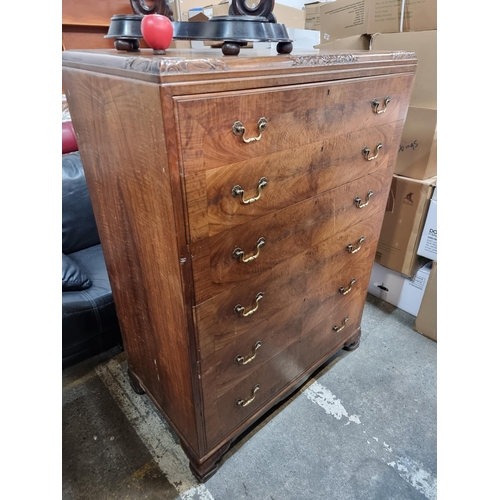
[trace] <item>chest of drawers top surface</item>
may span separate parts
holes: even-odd
[[[319,73],[336,69],[340,71],[338,78],[348,77],[356,73],[370,75],[393,73],[406,71],[417,63],[415,53],[402,51],[359,51],[329,50],[295,51],[291,54],[270,55],[270,51],[243,51],[236,57],[223,56],[216,50],[206,50],[170,49],[166,55],[153,55],[151,50],[146,49],[136,53],[120,52],[113,50],[71,50],[62,52],[62,67],[71,67],[112,74],[158,83],[174,85],[186,84],[186,90],[191,82],[201,81],[212,82],[243,78],[240,82],[226,81],[224,86],[228,88],[262,88],[260,84],[253,80],[266,76],[285,76],[290,84],[302,81],[306,74],[316,74],[316,82],[321,80]],[[198,89],[191,87],[195,93],[202,93],[213,88]],[[325,79],[332,79],[331,74]]]
[[[410,52],[314,51],[275,55],[241,51],[239,57],[225,57],[214,51],[168,51],[167,56],[156,56],[147,50],[135,54],[111,51],[69,51],[63,54],[63,80],[87,178],[134,384],[146,391],[176,431],[198,478],[206,479],[216,468],[217,461],[235,437],[338,350],[358,343],[363,306],[417,63]]]

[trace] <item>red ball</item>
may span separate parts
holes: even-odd
[[[150,14],[144,16],[141,22],[141,29],[142,35],[146,43],[154,50],[166,50],[170,45],[173,38],[173,27],[172,23],[168,17],[158,14]]]

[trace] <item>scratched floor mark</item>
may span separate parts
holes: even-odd
[[[212,495],[204,484],[199,484],[190,471],[188,459],[174,439],[170,430],[162,419],[147,404],[144,396],[137,395],[132,389],[128,380],[128,376],[117,361],[113,360],[96,368],[97,373],[110,392],[117,404],[130,422],[158,465],[169,481],[178,491],[182,500],[214,500]]]
[[[327,414],[334,416],[337,420],[341,420],[343,417],[347,418],[347,423],[344,425],[348,425],[352,422],[359,424],[361,423],[358,415],[349,415],[342,403],[334,394],[325,387],[316,381],[305,390],[303,394],[311,401],[317,404],[324,409]]]
[[[389,466],[395,468],[398,472],[399,476],[406,481],[429,500],[436,500],[437,496],[437,479],[432,473],[426,470],[422,464],[406,456],[402,456],[394,453],[392,447],[384,441],[380,442],[378,437],[372,437],[373,443],[369,440],[366,440],[372,451]],[[347,419],[346,426],[353,422],[357,424],[362,424],[358,415],[350,415],[340,400],[328,389],[315,380],[303,393],[308,399],[323,408],[328,415],[331,415],[338,420]]]
[[[428,500],[436,500],[437,496],[437,479],[433,474],[423,468],[423,464],[419,463],[408,457],[396,455],[395,460],[386,463],[398,471],[399,475],[418,491],[420,491]]]

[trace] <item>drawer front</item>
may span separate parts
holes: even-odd
[[[360,253],[342,260],[343,266],[326,265],[322,268],[324,279],[318,280],[305,268],[304,273],[307,277],[302,299],[296,303],[284,308],[235,339],[228,336],[223,347],[217,350],[214,357],[217,368],[217,395],[223,394],[238,383],[297,340],[303,341],[308,339],[308,332],[326,320],[331,321],[330,330],[337,324],[341,328],[344,317],[349,316],[346,326],[355,323],[357,318],[349,310],[350,302],[366,295],[371,273],[371,263],[376,250],[376,239]]]
[[[359,279],[364,265],[367,269],[372,266],[366,259],[367,254],[371,257],[376,248],[384,211],[379,211],[370,217],[297,255],[217,296],[195,307],[195,315],[198,327],[202,357],[209,356],[214,350],[218,353],[231,347],[248,353],[258,340],[269,346],[268,337],[272,331],[268,327],[269,322],[273,323],[272,333],[276,335],[281,331],[290,331],[289,326],[280,327],[304,316],[298,314],[304,303],[311,304],[338,293],[338,288],[347,284],[353,279]],[[347,245],[359,241],[360,237],[364,237],[361,250],[354,253],[348,253]],[[262,330],[269,332],[262,338],[255,328],[262,324]],[[260,350],[256,359],[260,360],[267,352],[267,347]],[[245,304],[245,313],[235,311],[236,305]],[[227,358],[232,360],[238,354],[228,350]],[[256,302],[256,294],[263,294],[262,298]],[[355,290],[360,286],[358,282],[351,287]],[[254,332],[248,341],[247,335],[249,331]],[[237,344],[243,336],[242,345]],[[217,364],[221,354],[217,354]],[[350,271],[354,276],[348,276]]]
[[[275,395],[303,371],[300,366],[300,345],[297,341],[286,349],[255,371],[251,373],[243,380],[224,394],[216,399],[215,406],[215,412],[212,416],[207,418],[207,441],[209,445],[214,445],[255,413],[268,405]]]
[[[309,250],[311,268],[304,269],[302,274],[306,276],[302,299],[296,304],[291,304],[239,336],[227,335],[216,349],[216,338],[200,346],[202,355],[201,368],[206,406],[208,443],[215,444],[256,412],[270,404],[273,397],[294,379],[301,376],[320,359],[335,352],[355,333],[360,322],[378,236],[384,211]],[[335,238],[339,238],[343,245],[361,234],[366,234],[369,244],[363,245],[358,252],[325,257],[327,247],[336,246]],[[255,385],[260,385],[254,400],[244,407],[236,404],[239,399],[250,399]],[[324,272],[324,280],[312,279],[315,267],[321,267]],[[340,329],[346,316],[349,318],[344,328]],[[255,350],[255,344],[260,341],[262,345]],[[339,327],[338,331],[332,330],[335,325]],[[350,284],[354,277],[356,283]],[[337,261],[344,261],[337,266]]]
[[[180,166],[191,242],[203,240],[226,229],[249,220],[322,191],[313,185],[338,185],[351,179],[348,173],[351,169],[356,176],[360,161],[370,172],[396,154],[398,139],[380,151],[380,160],[367,163],[360,152],[366,147],[373,151],[379,141],[383,143],[389,141],[390,131],[381,127],[387,124],[398,123],[399,137],[406,114],[411,79],[411,75],[377,77],[348,81],[244,92],[175,98],[180,149]],[[260,180],[264,178],[270,182],[262,191],[262,201],[269,197],[270,207],[253,215],[240,210],[232,216],[243,195],[245,200],[258,197]],[[268,123],[259,141],[246,143],[232,131],[235,121],[246,123],[249,133],[257,127],[257,122],[264,115]],[[389,94],[392,98],[384,114],[373,113],[372,103],[375,98],[382,99]],[[311,178],[304,185],[302,170],[304,166],[312,172]],[[331,176],[321,171],[329,167],[330,158],[336,175]],[[342,151],[353,140],[360,150]],[[344,167],[335,168],[335,160],[346,156]],[[227,170],[234,172],[246,171],[244,177],[228,175]],[[239,185],[244,194],[231,195],[233,188]],[[317,159],[322,166],[315,168],[310,158]],[[365,136],[363,130],[373,130],[374,137]],[[352,155],[358,158],[355,163],[358,167],[351,165]],[[209,171],[222,168],[220,175]],[[291,189],[296,174],[298,183]],[[254,203],[256,211],[260,210],[258,203]],[[277,187],[282,184],[276,199]],[[228,218],[221,217],[227,210]]]
[[[351,132],[401,120],[406,117],[406,108],[412,75],[400,75],[355,79],[348,81],[255,90],[248,92],[224,93],[210,95],[175,97],[178,118],[180,142],[184,170],[187,176],[192,171],[205,170],[254,158],[266,156],[274,152],[291,149]],[[385,113],[375,114],[372,105],[374,98],[383,101],[389,94],[390,100]],[[260,139],[246,144],[243,139],[259,137],[258,123],[262,117],[267,122]],[[236,122],[240,122],[245,131],[244,135],[237,135],[232,131]]]
[[[381,210],[385,207],[393,169],[389,168],[375,173],[282,210],[229,230],[192,247],[196,297],[198,304],[228,289],[243,281],[273,268],[282,262],[327,239]],[[353,241],[354,248],[358,241]]]
[[[332,309],[330,304],[329,315],[273,357],[261,363],[257,368],[250,371],[243,377],[239,376],[236,382],[217,391],[215,410],[211,417],[218,423],[213,427],[207,424],[207,439],[214,444],[261,409],[271,404],[273,398],[289,384],[298,379],[319,360],[337,351],[356,331],[360,324],[366,294],[359,290]],[[344,326],[345,317],[349,318]],[[301,326],[295,326],[297,332]]]
[[[303,336],[300,346],[301,352],[301,359],[305,365],[310,365],[341,348],[357,332],[360,327],[366,299],[366,287],[363,293],[360,291],[338,306],[334,309],[329,317],[311,327]],[[370,274],[364,279],[367,287]]]
[[[237,338],[227,340],[224,346],[215,352],[214,361],[216,365],[216,377],[217,393],[219,397],[230,390],[253,372],[260,369],[268,362],[291,345],[300,340],[303,320],[306,311],[303,302],[297,304],[293,304],[286,307]]]
[[[207,171],[206,175],[209,236],[213,235],[325,192],[374,172],[388,167],[389,161],[395,154],[399,141],[394,139],[395,132],[399,133],[402,126],[401,121],[350,133],[328,140],[316,142],[302,147],[273,153],[269,155]],[[193,227],[193,231],[196,236],[202,232]],[[198,219],[193,224],[203,224],[204,220]],[[375,153],[379,144],[381,148]],[[375,159],[367,160],[376,155]]]

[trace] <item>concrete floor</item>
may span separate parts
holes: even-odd
[[[342,351],[304,386],[249,430],[227,453],[218,472],[204,484],[199,484],[190,473],[187,460],[175,436],[147,396],[139,396],[129,387],[124,353],[116,349],[63,371],[62,444],[62,500],[144,499],[227,500],[391,500],[436,499],[437,479],[437,448],[436,343],[412,330],[416,318],[370,295],[366,303],[362,325],[362,342],[357,350],[349,353]]]

